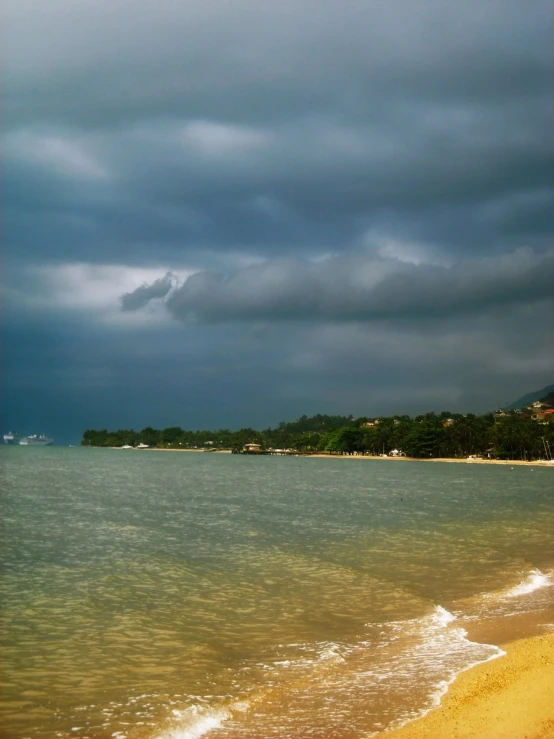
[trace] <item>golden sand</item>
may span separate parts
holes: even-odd
[[[521,460],[474,459],[464,458],[418,458],[403,456],[398,456],[394,457],[388,456],[359,455],[355,454],[346,455],[327,453],[329,452],[319,452],[311,454],[304,454],[300,456],[315,458],[342,459],[347,460],[351,459],[364,460],[382,460],[394,462],[405,462],[409,461],[413,462],[430,463],[461,463],[509,466],[545,466],[554,469],[554,462],[546,460],[537,460],[533,461]]]
[[[546,466],[554,469],[554,462],[546,460],[534,460],[536,461],[516,460],[477,459],[459,458],[431,458],[427,459],[402,456],[393,457],[387,456],[360,455],[354,454],[347,455],[335,454],[327,452],[316,452],[312,453],[301,453],[290,455],[309,458],[332,459],[350,460],[354,459],[361,460],[385,460],[393,462],[405,462],[407,461],[429,463],[430,462],[453,463],[465,463],[510,466]],[[207,453],[228,454],[232,453],[230,449],[212,449],[200,448],[196,449],[184,448],[164,448],[152,447],[139,451],[150,451]],[[122,449],[122,447],[104,447],[112,449]]]
[[[508,654],[495,660],[478,666],[460,675],[450,688],[439,707],[420,719],[398,730],[382,733],[382,739],[554,739],[554,632],[543,635],[517,641],[502,646]]]

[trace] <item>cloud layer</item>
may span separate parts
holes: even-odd
[[[459,3],[429,0],[423,3],[349,0],[316,5],[310,0],[268,4],[239,0],[231,5],[218,0],[156,6],[143,3],[54,0],[45,14],[27,0],[7,1],[4,112],[6,124],[7,224],[18,235],[19,250],[36,258],[77,259],[85,248],[101,261],[111,258],[142,262],[156,256],[191,259],[202,269],[209,250],[213,264],[236,251],[266,256],[351,248],[368,232],[421,241],[445,253],[513,250],[524,244],[546,249],[552,229],[554,160],[551,133],[554,66],[548,29],[551,8],[548,0],[535,0],[524,9],[514,0]],[[46,250],[38,247],[43,233],[52,234]]]
[[[312,410],[367,410],[360,398],[372,388],[393,407],[403,386],[420,410],[444,404],[483,407],[487,391],[516,396],[551,381],[554,190],[552,10],[550,1],[373,0],[186,1],[50,0],[45,6],[29,0],[7,0],[4,10],[3,81],[3,270],[7,284],[4,388],[12,409],[5,423],[18,426],[18,418],[48,404],[43,373],[53,370],[47,389],[58,405],[76,409],[75,428],[98,409],[125,424],[125,403],[114,400],[125,384],[129,409],[144,406],[143,422],[159,408],[174,409],[176,395],[193,411],[190,424],[205,424],[209,417],[229,425],[255,416],[268,422],[286,406],[294,414],[304,398]],[[82,385],[79,404],[69,394],[68,374],[90,379],[90,395]],[[143,392],[151,377],[166,377],[150,406]],[[214,377],[227,389],[216,399]],[[257,378],[271,377],[270,391]]]
[[[138,310],[151,300],[167,297],[166,306],[172,316],[184,321],[191,320],[211,322],[276,320],[367,321],[382,319],[417,319],[485,313],[491,308],[521,303],[528,304],[554,299],[554,253],[536,255],[531,249],[521,249],[511,254],[464,261],[449,267],[407,263],[398,260],[363,256],[335,257],[316,263],[287,259],[249,266],[228,275],[206,271],[194,274],[178,287],[170,273],[121,297],[123,310]]]

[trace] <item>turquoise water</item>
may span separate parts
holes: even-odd
[[[546,468],[283,457],[255,457],[217,454],[2,447],[2,724],[6,737],[88,737],[189,739],[201,736],[362,737],[410,719],[433,705],[459,670],[502,654],[495,643],[472,642],[466,634],[476,622],[497,619],[505,626],[529,613],[537,624],[549,622],[554,604],[554,469]]]

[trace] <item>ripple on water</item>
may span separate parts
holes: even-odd
[[[226,736],[259,736],[259,727],[279,727],[280,737],[295,736],[355,736],[413,716],[434,701],[454,673],[468,663],[496,655],[495,647],[470,642],[462,631],[469,619],[547,607],[553,592],[540,578],[549,576],[548,562],[554,563],[554,515],[541,471],[525,487],[501,472],[472,467],[465,475],[458,466],[363,463],[348,466],[326,461],[212,459],[216,455],[122,455],[76,451],[71,460],[51,449],[60,458],[47,472],[35,461],[8,465],[1,623],[4,713],[15,737],[46,735],[140,738],[160,735],[190,737],[207,727]],[[436,604],[441,602],[457,619],[447,624]]]

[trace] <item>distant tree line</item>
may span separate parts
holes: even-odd
[[[438,414],[432,413],[411,417],[405,415],[372,419],[364,417],[317,415],[313,417],[303,416],[291,423],[281,422],[277,428],[270,428],[260,431],[250,428],[233,431],[226,429],[211,431],[189,431],[176,426],[159,430],[148,426],[140,431],[125,428],[115,431],[87,429],[83,434],[82,445],[93,447],[113,447],[146,445],[159,448],[192,449],[242,449],[246,444],[257,443],[263,449],[292,449],[302,452],[327,452],[337,454],[357,454],[380,455],[397,450],[408,456],[417,458],[462,457],[473,455],[503,459],[549,459],[554,446],[554,420],[533,419],[530,414],[514,411],[478,416],[471,414],[464,415],[446,412]]]

